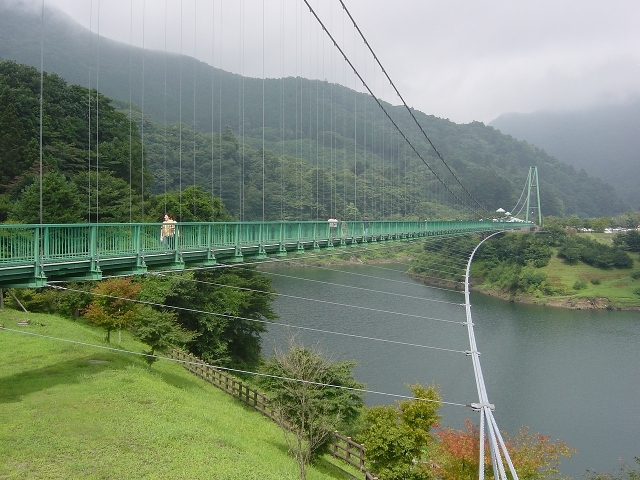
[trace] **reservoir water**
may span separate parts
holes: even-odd
[[[568,310],[512,303],[472,293],[471,300],[475,334],[489,399],[496,407],[494,414],[500,429],[514,435],[525,424],[532,433],[540,433],[565,442],[579,451],[571,458],[562,460],[560,469],[564,475],[579,479],[590,469],[609,473],[620,466],[620,460],[632,465],[634,456],[640,456],[640,312]],[[282,269],[270,271],[276,291],[286,295],[276,298],[275,307],[282,323],[305,327],[310,331],[272,325],[263,337],[263,352],[269,356],[275,345],[285,348],[291,334],[307,347],[317,347],[334,360],[356,360],[355,376],[370,391],[404,395],[411,394],[405,385],[409,383],[436,384],[446,403],[441,410],[443,424],[461,428],[466,417],[478,422],[478,415],[462,405],[478,400],[470,358],[461,352],[469,349],[462,294],[424,286],[402,275],[406,265]],[[393,397],[370,393],[365,397],[368,405],[395,403]],[[387,343],[360,337],[374,337],[401,343]],[[342,332],[343,336],[318,331]]]

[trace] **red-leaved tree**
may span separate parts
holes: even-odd
[[[131,326],[136,319],[139,304],[129,301],[135,299],[142,287],[139,283],[133,283],[129,278],[113,278],[98,283],[92,292],[94,296],[92,301],[85,311],[84,316],[90,320],[93,325],[99,326],[105,328],[106,332],[106,342],[110,343],[110,335],[111,331],[118,330]]]
[[[508,451],[520,480],[563,479],[558,469],[562,457],[571,457],[575,450],[561,441],[550,442],[550,437],[538,434],[530,434],[527,427],[522,427],[515,438],[510,438],[508,434],[502,433]],[[467,419],[465,430],[455,430],[451,427],[439,428],[434,435],[438,442],[431,451],[431,467],[438,478],[445,480],[453,480],[474,479],[478,478],[479,462],[479,428]],[[488,443],[485,439],[485,478],[493,479],[493,472]]]

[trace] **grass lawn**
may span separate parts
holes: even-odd
[[[640,287],[640,280],[634,280],[631,275],[638,267],[631,269],[614,269],[606,270],[593,267],[580,262],[575,265],[568,265],[558,258],[554,256],[549,263],[542,271],[547,274],[548,279],[556,286],[561,286],[565,292],[565,297],[581,297],[594,298],[603,297],[608,298],[613,306],[619,308],[631,308],[640,306],[640,295],[634,292]],[[633,254],[635,266],[639,263],[638,254]],[[583,288],[575,289],[576,283],[580,284]]]
[[[297,479],[297,464],[288,455],[282,432],[274,423],[184,370],[179,364],[163,360],[156,362],[150,372],[142,357],[95,347],[104,346],[104,331],[51,315],[31,314],[5,309],[0,312],[0,322],[5,328],[0,331],[0,478],[15,479],[61,478],[174,479]],[[360,476],[358,472],[329,457],[323,457],[308,473],[309,480],[355,478],[344,470]],[[147,348],[123,333],[122,343],[117,344],[117,334],[113,335],[111,347],[139,352]],[[18,320],[32,320],[28,326],[18,326]],[[54,337],[80,342],[86,345],[55,340]]]

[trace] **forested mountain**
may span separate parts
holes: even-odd
[[[551,112],[543,111],[526,114],[511,113],[502,115],[489,124],[504,133],[536,145],[542,148],[550,154],[578,169],[583,169],[590,175],[598,177],[613,185],[620,197],[636,209],[640,208],[640,112],[640,99],[623,105],[600,107],[568,112]]]
[[[39,223],[39,175],[43,173],[44,221],[75,222],[88,220],[96,215],[92,204],[88,210],[82,203],[84,199],[95,197],[96,180],[94,171],[101,163],[103,204],[113,207],[108,211],[118,217],[124,216],[125,204],[129,197],[124,198],[115,191],[139,192],[146,175],[141,168],[141,146],[136,127],[125,115],[116,111],[106,98],[98,94],[89,95],[87,88],[69,85],[57,75],[43,74],[42,130],[40,130],[40,73],[35,69],[7,61],[0,63],[0,221],[11,215],[17,221]],[[40,162],[40,136],[42,136],[42,162]],[[100,103],[100,120],[96,114],[96,107]],[[88,113],[91,104],[92,115]]]
[[[263,207],[267,218],[321,218],[331,215],[368,214],[376,219],[394,216],[455,217],[457,213],[435,206],[441,187],[422,162],[391,127],[373,98],[336,84],[299,78],[265,79],[244,78],[212,67],[191,58],[134,48],[93,35],[59,12],[46,10],[44,24],[44,69],[58,74],[69,83],[95,87],[98,78],[101,93],[115,100],[113,104],[125,115],[132,114],[140,131],[144,131],[145,164],[154,180],[143,184],[147,192],[159,194],[183,186],[199,186],[205,191],[222,197],[229,212],[239,218],[261,219]],[[538,166],[543,214],[594,217],[616,214],[630,208],[617,197],[611,186],[553,158],[535,146],[516,140],[480,123],[460,125],[413,110],[416,117],[464,187],[490,212],[501,206],[509,210],[519,198],[530,166]],[[41,15],[0,3],[0,57],[40,68]],[[384,105],[439,177],[451,180],[448,172],[413,123],[404,107]],[[89,46],[100,44],[99,78]],[[13,172],[10,185],[20,181],[20,172]],[[122,152],[129,163],[129,147]],[[456,194],[462,190],[449,182]],[[144,85],[141,66],[144,54]],[[123,140],[128,146],[129,130]]]

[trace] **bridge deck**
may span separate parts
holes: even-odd
[[[345,236],[341,227],[331,228],[327,222],[304,221],[300,222],[193,222],[177,224],[175,236],[164,241],[160,237],[161,223],[116,224],[0,225],[0,288],[43,287],[49,280],[98,280],[105,274],[144,274],[149,269],[183,269],[187,265],[213,265],[217,263],[241,262],[248,258],[265,258],[270,255],[285,256],[290,253],[301,253],[311,250],[318,251],[395,240],[405,240],[421,237],[534,228],[532,223],[445,221],[370,221],[366,233],[362,221],[348,221]]]

